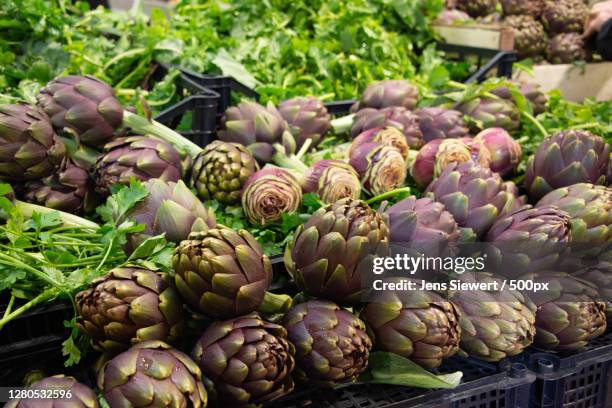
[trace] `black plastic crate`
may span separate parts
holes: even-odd
[[[496,365],[477,360],[459,357],[454,357],[445,361],[438,371],[445,372],[462,371],[464,374],[462,382],[457,388],[448,390],[429,390],[407,387],[364,383],[354,384],[334,389],[309,389],[299,390],[282,399],[266,405],[266,408],[414,408],[529,408],[529,390],[536,377],[527,370],[523,364],[517,363],[509,365],[503,370]]]
[[[575,352],[553,353],[541,352],[531,349],[514,360],[523,362],[537,377],[532,389],[532,407],[537,408],[607,408],[612,407],[612,331],[592,341],[584,348]]]
[[[457,61],[464,61],[470,57],[474,57],[476,64],[476,70],[464,83],[481,82],[492,75],[492,71],[496,70],[494,76],[512,78],[513,65],[517,60],[517,56],[515,52],[511,51],[504,51],[473,47],[455,45],[440,42],[436,45],[438,49],[447,53],[448,58]]]

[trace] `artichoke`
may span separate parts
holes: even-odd
[[[499,218],[491,227],[486,236],[484,241],[492,243],[491,251],[493,257],[489,256],[489,261],[499,263],[499,272],[505,276],[514,277],[520,274],[541,271],[551,267],[564,258],[568,253],[571,240],[570,229],[570,215],[554,206],[540,206],[536,208],[529,206],[524,206]]]
[[[435,23],[439,24],[443,24],[450,25],[457,23],[471,20],[471,17],[466,13],[462,11],[454,9],[443,9],[438,15],[435,20]]]
[[[542,13],[542,19],[544,26],[548,32],[552,35],[571,32],[582,33],[585,22],[589,14],[589,9],[582,0],[546,0]]]
[[[508,16],[511,15],[525,15],[530,16],[534,18],[539,18],[542,12],[544,5],[544,0],[500,0],[503,10],[504,14]]]
[[[424,143],[423,138],[423,134],[419,125],[419,118],[413,112],[403,107],[393,106],[381,109],[369,108],[360,109],[355,115],[353,124],[351,128],[351,136],[356,137],[366,131],[372,129],[394,127],[400,130],[405,136],[408,146],[413,149],[419,149]]]
[[[293,390],[294,382],[291,375],[295,365],[294,355],[295,351],[294,347],[287,339],[287,332],[282,326],[264,321],[256,313],[241,317],[212,323],[205,331],[197,342],[192,352],[193,357],[200,367],[205,377],[214,383],[217,402],[218,406],[236,407],[255,405],[282,397]]]
[[[498,0],[457,0],[457,8],[462,11],[466,12],[468,14],[472,17],[482,17],[494,13],[498,3]]]
[[[0,178],[10,182],[16,182],[39,179],[53,174],[63,159],[66,153],[66,148],[64,144],[55,133],[47,115],[36,107],[25,104],[15,104],[13,105],[0,105]]]
[[[26,182],[21,193],[22,197],[28,202],[77,215],[93,211],[99,200],[94,190],[93,181],[84,167],[70,158],[65,158],[55,173],[39,180],[35,180]]]
[[[305,193],[316,192],[324,203],[330,204],[344,198],[359,199],[361,192],[361,186],[359,176],[355,170],[348,164],[339,160],[320,160],[312,165],[306,172],[302,188]]]
[[[525,97],[527,101],[531,103],[533,109],[533,113],[537,115],[546,111],[548,100],[547,96],[540,90],[539,85],[524,83],[515,83],[520,93]],[[491,91],[493,94],[513,103],[514,103],[514,99],[509,87],[507,86],[501,86]]]
[[[181,179],[182,168],[180,155],[170,144],[149,136],[129,136],[116,139],[106,144],[102,155],[98,158],[93,172],[96,185],[96,191],[100,194],[106,196],[111,193],[111,187],[115,184],[128,184],[132,178],[142,181],[146,181],[154,178],[169,182],[175,182]]]
[[[39,399],[35,398],[29,399],[17,399],[8,401],[4,406],[6,408],[70,408],[99,408],[98,400],[94,391],[87,386],[79,382],[74,377],[67,377],[63,375],[55,375],[55,376],[43,378],[32,385],[28,389],[37,390],[47,393],[53,390],[65,391],[64,397],[55,399]]]
[[[539,282],[548,283],[548,290],[544,290],[530,293],[530,297],[537,306],[535,346],[545,350],[575,350],[583,347],[591,340],[603,334],[606,328],[605,302],[599,301],[599,295],[595,286],[584,280],[566,274],[562,272],[549,271],[538,274],[527,275],[522,278]]]
[[[491,160],[489,166],[493,172],[499,173],[503,177],[513,174],[516,170],[520,161],[522,152],[520,144],[515,140],[502,128],[491,128],[481,131],[473,140],[481,142],[490,154]]]
[[[501,292],[502,281],[495,278],[489,273],[482,272],[471,275],[461,275],[461,281],[465,283],[478,282],[486,284],[496,282],[497,290],[464,290],[450,291],[448,299],[459,309],[461,332],[461,351],[470,356],[493,362],[499,361],[507,357],[519,354],[533,342],[535,334],[536,308],[530,299],[517,290],[510,290],[506,288]]]
[[[349,160],[350,165],[356,170],[360,177],[364,189],[371,195],[378,195],[395,189],[404,185],[407,173],[406,160],[400,151],[393,147],[374,142],[362,144],[353,150]]]
[[[459,104],[457,110],[468,116],[476,122],[473,130],[476,131],[492,127],[500,127],[510,132],[518,130],[520,123],[520,115],[517,107],[511,102],[500,98],[496,98],[489,96],[477,97]]]
[[[365,321],[368,328],[373,334],[376,348],[380,350],[392,352],[410,359],[428,369],[432,369],[440,365],[443,359],[454,355],[459,349],[459,343],[461,330],[459,324],[459,312],[453,304],[445,300],[438,294],[428,291],[406,291],[402,292],[386,291],[379,291],[367,304],[360,315]]]
[[[460,227],[470,228],[479,237],[484,235],[499,216],[505,215],[519,207],[522,203],[521,199],[517,197],[514,183],[503,183],[500,176],[489,169],[473,162],[453,163],[445,168],[439,177],[428,186],[426,192],[430,197],[444,205],[447,211],[452,214]]]
[[[504,23],[506,26],[511,28],[514,33],[514,46],[518,56],[521,59],[539,57],[545,52],[546,46],[546,33],[541,23],[532,16],[528,15],[513,15],[505,18]]]
[[[577,61],[586,61],[590,60],[590,55],[586,48],[586,45],[580,33],[562,33],[555,36],[549,41],[547,51],[548,60],[554,64],[571,64]]]
[[[287,245],[285,252],[285,265],[299,289],[310,295],[325,298],[343,305],[357,304],[360,300],[362,288],[361,282],[362,274],[371,274],[371,264],[375,257],[386,256],[389,252],[389,230],[382,216],[360,200],[343,199],[316,211],[307,222],[296,230],[292,242]]]
[[[265,107],[255,102],[247,101],[242,101],[237,106],[233,106],[227,109],[221,121],[222,130],[218,131],[218,136],[221,141],[238,143],[247,147],[260,164],[269,163],[276,151],[273,145],[277,143],[281,144],[287,153],[295,153],[296,146],[295,139],[289,130],[289,125],[274,105],[270,101]]]
[[[605,308],[606,320],[612,321],[612,262],[601,261],[595,265],[589,266],[576,271],[575,276],[594,285],[598,288],[599,294],[598,299],[605,302],[606,310]]]
[[[579,251],[592,256],[596,256],[612,249],[612,187],[596,186],[585,182],[554,190],[546,195],[537,203],[536,207],[555,206],[568,213],[571,218],[571,228],[572,248],[573,252]]]
[[[126,249],[130,253],[147,238],[165,233],[165,237],[168,241],[177,243],[187,238],[192,231],[203,231],[216,225],[214,211],[205,207],[181,180],[177,182],[165,182],[159,179],[152,179],[142,184],[149,193],[145,198],[133,207],[123,216],[115,216],[117,224],[123,222],[125,218],[133,220],[137,223],[146,225],[144,231],[130,235]]]
[[[257,162],[248,150],[242,144],[213,141],[205,147],[203,151],[195,157],[191,175],[191,184],[196,190],[199,196],[205,200],[214,199],[225,204],[234,204],[240,202],[242,188],[249,177],[260,169]]]
[[[415,111],[419,121],[419,125],[425,142],[429,142],[435,139],[460,138],[469,136],[469,130],[461,112],[455,110],[437,107],[431,107],[427,108],[420,108]]]
[[[438,176],[449,163],[477,162],[485,167],[489,167],[491,158],[489,152],[481,141],[474,143],[471,138],[462,138],[460,139],[436,139],[429,142],[418,152],[412,164],[411,171],[411,175],[418,185],[424,187],[430,184],[434,178]]]
[[[288,340],[296,347],[296,371],[297,377],[316,385],[331,388],[342,383],[353,382],[367,368],[369,353],[372,346],[372,342],[367,334],[364,322],[355,315],[331,302],[324,300],[311,300],[291,308],[285,315],[282,323],[288,334]]]
[[[391,107],[402,107],[411,110],[416,106],[419,98],[419,91],[417,87],[409,81],[403,80],[384,80],[368,85],[361,98],[351,109],[354,112],[364,108],[375,108],[377,109]]]
[[[112,408],[123,407],[177,407],[206,408],[208,399],[207,392],[202,382],[201,372],[197,365],[185,354],[160,341],[147,341],[136,345],[107,362],[100,370],[98,374],[97,384],[105,399]]]
[[[391,242],[397,246],[407,247],[423,254],[427,257],[446,256],[457,253],[457,246],[460,236],[458,226],[451,213],[447,212],[443,205],[428,198],[418,198],[411,196],[391,206],[386,212],[390,233]]]
[[[358,147],[366,143],[376,142],[385,145],[394,147],[401,153],[404,158],[408,158],[409,147],[405,137],[399,129],[390,126],[385,128],[375,128],[365,131],[357,136],[352,142],[348,152],[349,157],[353,154]]]
[[[253,223],[262,225],[279,220],[283,214],[295,212],[300,207],[302,198],[302,190],[298,181],[289,171],[279,168],[265,168],[251,175],[244,184],[242,196],[242,206],[248,220]]]
[[[123,117],[123,109],[117,98],[111,86],[96,78],[89,76],[66,76],[55,79],[47,84],[37,96],[38,105],[42,108],[51,119],[53,125],[58,132],[68,129],[75,133],[81,143],[93,147],[101,147],[115,137],[115,130],[122,125]]]
[[[159,274],[147,269],[132,267],[120,267],[112,270],[106,275],[93,281],[90,287],[76,295],[75,300],[78,314],[77,326],[91,337],[92,344],[96,350],[115,353],[128,349],[131,345],[150,340],[173,342],[177,340],[185,327],[182,304],[176,291],[166,283]]]
[[[203,232],[192,233],[188,240],[182,241],[176,249],[173,259],[175,282],[176,288],[189,305],[199,312],[216,319],[223,319],[247,314],[254,311],[261,303],[272,279],[272,268],[269,260],[254,237],[246,230],[235,231],[219,224],[216,228]]]
[[[610,147],[601,137],[597,136],[586,130],[565,130],[557,133],[543,140],[534,155],[528,159],[524,182],[525,188],[531,200],[536,201],[549,192],[557,188],[564,187],[583,182],[597,184],[605,184],[607,168],[610,161]]]
[[[291,131],[296,140],[297,150],[301,147],[306,140],[310,139],[313,147],[317,145],[331,128],[331,116],[323,103],[314,97],[296,97],[291,99],[281,102],[278,107],[279,112],[289,125]]]

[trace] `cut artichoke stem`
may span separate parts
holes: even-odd
[[[350,130],[354,122],[355,114],[349,114],[349,115],[332,120],[331,122],[334,133],[338,135],[346,133]]]
[[[24,217],[29,218],[35,213],[46,214],[54,212],[58,213],[61,220],[65,226],[91,228],[89,229],[96,230],[100,228],[98,224],[75,215],[45,207],[17,200],[13,203],[17,209]]]
[[[138,134],[150,135],[166,142],[170,144],[182,153],[190,156],[193,158],[202,151],[201,147],[190,141],[178,133],[162,124],[152,120],[150,121],[143,117],[124,110],[123,125],[130,128]]]
[[[293,303],[293,299],[289,295],[283,294],[275,294],[270,292],[266,292],[263,299],[262,303],[258,307],[257,311],[264,314],[276,314],[285,312],[291,308]]]
[[[296,155],[287,155],[282,152],[277,150],[272,159],[274,163],[280,167],[287,169],[292,170],[299,173],[303,173],[308,170],[308,166],[301,161]]]

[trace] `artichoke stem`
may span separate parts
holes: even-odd
[[[290,309],[294,300],[289,295],[283,294],[274,294],[270,292],[266,292],[263,299],[262,303],[258,307],[257,311],[264,314],[272,314],[283,313]]]
[[[301,160],[303,156],[307,153],[308,149],[311,147],[312,143],[312,139],[309,138],[305,140],[302,146],[296,154],[295,153],[296,158],[300,159]]]
[[[130,128],[138,134],[146,135],[150,135],[166,142],[170,144],[182,153],[190,156],[193,158],[202,151],[202,148],[171,129],[160,123],[155,121],[150,121],[143,117],[124,110],[123,125]]]
[[[331,121],[332,126],[334,133],[338,135],[343,134],[348,132],[352,126],[354,122],[354,113],[346,116],[335,119]]]
[[[45,214],[53,212],[57,212],[63,224],[66,226],[91,228],[93,230],[100,229],[98,224],[80,217],[64,212],[33,204],[27,203],[22,201],[16,200],[14,205],[20,214],[29,219],[35,213]]]
[[[549,136],[548,132],[547,131],[539,121],[532,115],[527,112],[523,111],[520,113],[530,122],[534,125],[543,136],[545,138]]]
[[[294,170],[300,173],[304,173],[308,170],[308,166],[301,161],[296,155],[289,156],[278,151],[273,155],[273,162],[280,167],[287,169]]]
[[[412,188],[408,187],[401,187],[381,194],[373,197],[367,200],[366,203],[370,205],[376,202],[390,198],[403,193],[410,194]]]
[[[11,321],[27,311],[32,308],[51,299],[55,298],[58,294],[58,290],[55,288],[51,288],[44,291],[37,296],[15,310],[8,314],[4,315],[0,321],[0,331],[7,324]]]

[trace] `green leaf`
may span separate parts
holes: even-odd
[[[130,182],[129,186],[122,186],[108,198],[106,203],[102,206],[98,207],[96,211],[105,222],[110,223],[114,223],[124,217],[128,211],[145,198],[146,198],[149,192],[142,183],[133,178]]]
[[[231,76],[244,85],[253,89],[258,84],[256,79],[251,75],[245,67],[234,59],[231,56],[225,48],[220,48],[212,62],[218,67],[220,68],[224,75]]]

